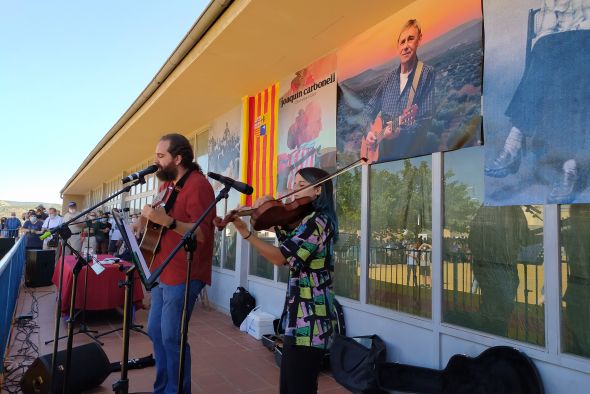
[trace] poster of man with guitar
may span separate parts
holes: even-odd
[[[435,73],[434,68],[425,64],[418,59],[417,53],[422,37],[422,32],[417,19],[410,19],[402,27],[397,40],[397,49],[400,60],[400,65],[389,73],[377,89],[366,106],[362,114],[365,125],[365,134],[362,141],[360,156],[369,158],[369,162],[380,162],[409,157],[418,156],[429,153],[436,149],[429,143],[428,134],[432,121],[434,110],[434,95]]]
[[[456,0],[451,7],[446,3],[433,0],[416,0],[352,38],[337,50],[337,71],[338,79],[336,131],[338,168],[363,157],[371,158],[373,162],[386,162],[475,146],[483,143],[481,123],[481,96],[483,52],[482,43],[483,21],[480,0]]]
[[[203,174],[199,165],[194,162],[193,150],[188,140],[180,134],[167,134],[161,138],[156,147],[154,163],[158,168],[156,175],[161,182],[160,195],[149,205],[143,207],[139,225],[146,227],[140,247],[147,263],[152,271],[158,268],[186,233],[215,199],[212,187]],[[151,305],[148,320],[148,333],[153,343],[156,368],[155,393],[178,392],[177,379],[179,375],[179,362],[186,269],[186,252],[181,249],[162,272],[157,286],[151,290]],[[189,296],[189,319],[198,295],[206,284],[211,284],[211,278],[213,243],[213,218],[217,215],[214,209],[196,231],[197,246],[192,263]],[[190,393],[191,361],[190,349],[187,343],[183,390]]]

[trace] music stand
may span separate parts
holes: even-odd
[[[137,270],[143,285],[148,289],[146,283],[152,275],[143,256],[132,231],[120,216],[118,212],[112,212],[115,223],[121,234],[126,248],[132,255],[132,265],[125,270],[126,279],[123,284],[125,287],[125,301],[123,317],[123,347],[121,363],[121,376],[119,380],[112,385],[113,391],[119,394],[127,394],[129,383],[127,376],[128,368],[129,340],[129,335],[131,328],[146,335],[148,334],[131,323],[129,316],[133,307],[133,295],[135,270]]]
[[[138,252],[137,258],[142,268],[139,272],[141,277],[144,266],[148,273],[147,276],[149,279],[149,270],[138,245],[133,235],[132,231],[118,212],[113,211],[112,214],[116,225],[122,236],[123,243],[126,249],[131,252],[132,248]],[[133,322],[135,315],[135,308],[133,307],[132,317],[129,329],[143,334],[149,337],[148,333],[143,330],[143,325],[135,324]],[[123,326],[97,335],[96,338],[104,336],[123,329]],[[121,265],[119,268],[121,271],[125,271],[126,267]],[[125,284],[122,280],[119,285],[121,287],[125,285]],[[145,283],[144,278],[141,283]],[[146,277],[145,271],[143,276]],[[130,234],[132,238],[128,238]],[[133,240],[133,243],[130,241]]]

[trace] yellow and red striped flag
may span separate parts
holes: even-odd
[[[258,198],[264,195],[272,195],[276,197],[277,167],[278,133],[277,119],[278,115],[278,106],[279,84],[277,83],[256,94],[255,96],[244,97],[244,114],[243,118],[244,124],[243,130],[244,134],[242,140],[245,144],[245,155],[242,165],[243,180],[254,188],[254,193],[249,196],[242,195],[242,204],[249,206]]]

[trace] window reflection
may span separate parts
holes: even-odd
[[[432,191],[431,156],[423,157],[375,165],[371,167],[370,210],[370,249],[367,299],[369,303],[425,317],[431,317],[431,211]]]
[[[250,247],[251,255],[250,261],[249,274],[257,276],[268,279],[274,279],[274,265],[269,262],[264,257],[259,254],[255,248]],[[274,244],[276,239],[276,235],[272,232],[268,231],[260,231],[258,232],[254,232],[258,238],[270,244]]]
[[[361,169],[359,168],[343,173],[334,179],[336,194],[336,211],[339,223],[339,237],[334,246],[334,290],[337,295],[357,300],[360,298],[360,226],[361,204],[361,180],[362,174]]]
[[[477,147],[446,153],[444,157],[444,218],[443,243],[443,320],[450,323],[518,340],[544,345],[544,302],[543,295],[544,261],[542,240],[543,222],[543,206],[511,206],[495,207],[483,205],[483,148]]]
[[[590,357],[590,213],[590,204],[581,204],[578,205],[561,206],[561,242],[562,246],[561,283],[562,300],[561,305],[562,346],[564,351],[586,357]]]

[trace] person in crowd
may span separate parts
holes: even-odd
[[[161,225],[166,228],[162,236],[151,266],[152,271],[158,268],[181,239],[185,232],[189,230],[215,199],[213,190],[198,164],[194,163],[194,154],[189,141],[181,134],[167,134],[162,137],[156,147],[154,164],[159,168],[156,175],[161,181],[160,192],[169,190],[171,194],[165,208],[145,205],[142,210],[138,226],[144,227],[148,220]],[[151,306],[148,321],[148,332],[153,344],[156,363],[156,377],[153,393],[174,393],[178,392],[179,361],[185,282],[187,264],[185,251],[181,249],[162,272],[156,287],[152,289]],[[202,289],[211,282],[212,260],[214,232],[213,221],[215,211],[214,209],[196,231],[197,245],[192,262],[189,289],[188,319],[190,317],[197,298]],[[184,392],[189,393],[191,380],[191,353],[188,343],[186,347],[183,387]]]
[[[29,219],[24,223],[21,230],[23,235],[26,236],[26,249],[42,249],[43,245],[43,241],[39,238],[43,231],[42,229],[43,221],[37,219],[36,213],[32,212],[29,216]]]
[[[8,238],[8,232],[6,224],[7,219],[6,217],[2,217],[1,219],[0,217],[0,237],[3,238]]]
[[[108,222],[108,216],[104,212],[99,210],[97,214],[96,219],[93,223],[94,235],[95,233],[96,247],[95,252],[98,254],[106,254],[108,250],[109,236],[111,226]]]
[[[80,236],[82,231],[84,227],[84,222],[75,223],[68,226],[72,234],[68,241],[70,246],[77,251],[81,251],[82,245]],[[66,222],[77,216],[79,213],[77,210],[77,203],[73,201],[68,203],[68,211],[63,217],[63,222]],[[71,255],[72,253],[70,249],[66,247],[66,255]],[[81,222],[82,218],[79,219]]]
[[[15,212],[11,212],[11,214],[9,218],[7,218],[6,224],[6,228],[8,232],[8,237],[12,238],[16,238],[18,235],[19,230],[21,227],[21,221],[16,217],[16,213]]]
[[[303,190],[295,194],[295,198],[309,197],[313,199],[313,211],[293,227],[274,227],[280,244],[276,247],[257,237],[243,220],[237,217],[233,219],[235,227],[242,237],[272,264],[280,266],[285,265],[289,267],[289,277],[286,296],[284,327],[285,331],[284,344],[280,370],[280,393],[285,394],[305,394],[317,392],[317,383],[322,360],[332,342],[335,324],[334,290],[332,281],[333,263],[333,245],[338,235],[338,223],[335,211],[332,181],[327,181],[320,185]],[[301,189],[328,175],[325,171],[314,167],[305,167],[296,173],[295,187]],[[254,208],[271,199],[269,195],[256,200]]]
[[[42,228],[43,232],[48,231],[62,224],[62,217],[58,216],[55,208],[48,208],[48,215],[47,219],[43,221]],[[58,248],[58,235],[53,235],[43,240],[43,249],[46,250],[52,249],[55,250]]]
[[[35,209],[36,215],[39,220],[43,220],[44,221],[48,216],[48,214],[45,208],[42,204],[39,204]]]
[[[97,219],[97,212],[90,212],[86,217],[86,221],[82,230],[81,235],[81,250],[85,252],[82,254],[91,253],[97,253],[97,245],[96,234],[98,226]]]
[[[429,134],[434,113],[434,100],[435,72],[434,68],[419,61],[417,53],[422,37],[422,31],[417,20],[411,19],[404,24],[397,39],[397,49],[400,59],[400,66],[391,71],[385,78],[365,107],[362,115],[367,144],[374,149],[378,143],[379,160],[383,161],[415,156],[430,153],[436,149],[435,137]],[[371,125],[380,113],[383,128],[379,132],[383,139],[379,144],[377,132],[371,130]]]
[[[108,254],[115,255],[119,250],[122,244],[122,236],[120,231],[116,225],[115,220],[112,216],[109,220],[111,226],[110,233],[110,239],[108,247]],[[118,208],[113,208],[113,212],[119,212]]]

